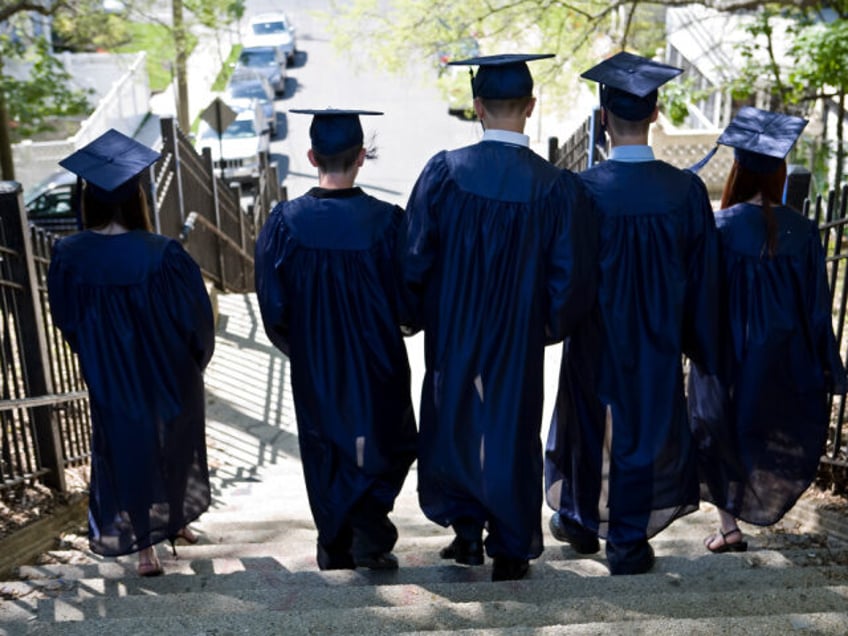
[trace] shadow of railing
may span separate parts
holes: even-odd
[[[217,499],[225,489],[240,482],[256,480],[263,467],[288,459],[299,459],[294,408],[289,381],[288,360],[270,342],[264,332],[255,294],[234,294],[218,296],[218,322],[215,353],[205,375],[207,395],[207,444],[213,493]]]

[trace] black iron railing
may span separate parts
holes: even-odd
[[[89,462],[91,426],[87,393],[77,359],[51,321],[46,285],[51,249],[57,237],[27,223],[20,184],[0,181],[0,371],[0,492],[35,479],[60,491],[65,491],[65,469]],[[278,179],[276,166],[262,156],[260,174],[251,197],[244,197],[240,188],[224,184],[215,174],[209,154],[199,155],[171,118],[162,120],[162,156],[143,177],[143,184],[149,191],[155,231],[182,240],[208,280],[222,291],[253,292],[253,255],[256,236],[272,207],[285,195]]]
[[[819,225],[827,259],[828,278],[831,292],[831,308],[837,340],[840,344],[843,362],[848,362],[848,334],[846,330],[846,314],[848,310],[848,228],[848,184],[839,191],[831,190],[826,197],[818,196],[814,200],[806,199],[803,204],[802,213]],[[841,492],[848,491],[848,444],[845,440],[846,396],[830,396],[831,414],[830,433],[826,449],[821,461],[822,466],[820,483]],[[589,117],[561,146],[555,137],[549,141],[549,160],[559,167],[578,172],[586,169],[590,165],[604,160],[603,149],[594,144],[594,131],[593,118]],[[687,153],[680,153],[680,157],[688,157]],[[677,166],[685,169],[690,166]]]

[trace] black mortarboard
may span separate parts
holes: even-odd
[[[314,115],[310,127],[310,137],[313,150],[324,156],[331,156],[353,147],[362,145],[364,137],[359,115],[382,115],[382,112],[375,111],[325,108],[327,109],[290,109],[292,113]]]
[[[59,165],[85,180],[93,196],[107,203],[119,203],[130,197],[137,189],[138,178],[143,170],[160,158],[159,153],[123,134],[114,129],[110,129],[92,142],[59,161]]]
[[[715,143],[732,147],[737,161],[744,167],[752,172],[763,174],[775,172],[780,166],[808,122],[800,117],[766,111],[748,106],[742,107]]]
[[[527,97],[532,96],[533,80],[526,62],[554,57],[554,54],[502,54],[478,57],[448,62],[449,65],[479,66],[478,71],[472,78],[472,96],[487,99],[507,99]]]
[[[600,83],[600,101],[602,106],[617,116],[630,121],[640,121],[650,116],[656,106],[658,94],[657,89],[681,73],[682,69],[656,62],[652,60],[626,52],[619,52],[583,73],[580,77]]]

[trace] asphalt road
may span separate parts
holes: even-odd
[[[358,184],[375,197],[404,206],[417,176],[429,158],[440,150],[460,147],[478,141],[482,133],[479,123],[462,121],[448,114],[446,101],[438,92],[435,82],[435,70],[422,63],[412,67],[403,76],[391,75],[375,67],[365,56],[365,51],[339,53],[332,46],[326,28],[330,3],[324,0],[294,0],[286,3],[285,10],[297,30],[298,55],[295,65],[289,68],[286,95],[276,101],[278,134],[271,144],[272,160],[277,161],[282,181],[290,199],[299,196],[317,184],[317,173],[307,160],[311,117],[287,112],[293,108],[355,108],[382,111],[384,116],[362,118],[366,141],[373,132],[378,152],[378,159],[366,162],[359,175]],[[556,391],[561,346],[548,347],[546,359],[545,413],[543,421],[543,436],[546,432]],[[424,373],[423,336],[417,335],[407,340],[412,376],[414,404],[418,407],[420,388]],[[247,16],[262,12],[278,10],[279,3],[266,0],[248,0]]]

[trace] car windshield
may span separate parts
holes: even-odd
[[[225,130],[221,136],[224,139],[229,139],[248,138],[257,136],[254,121],[249,119],[241,119],[235,121]],[[203,139],[218,139],[218,134],[212,127],[205,127],[200,136]]]
[[[29,206],[38,198],[55,187],[54,185],[59,181],[55,175],[51,175],[31,188],[24,191],[24,201],[25,207]]]
[[[230,95],[234,98],[257,98],[263,100],[267,100],[268,96],[261,83],[255,82],[245,82],[232,85],[229,90]]]
[[[267,50],[243,50],[239,58],[239,63],[245,66],[251,67],[262,66],[273,66],[276,62],[276,61],[273,49],[269,49]]]
[[[286,32],[287,28],[285,22],[281,20],[272,21],[253,24],[253,31],[255,35],[265,35]]]

